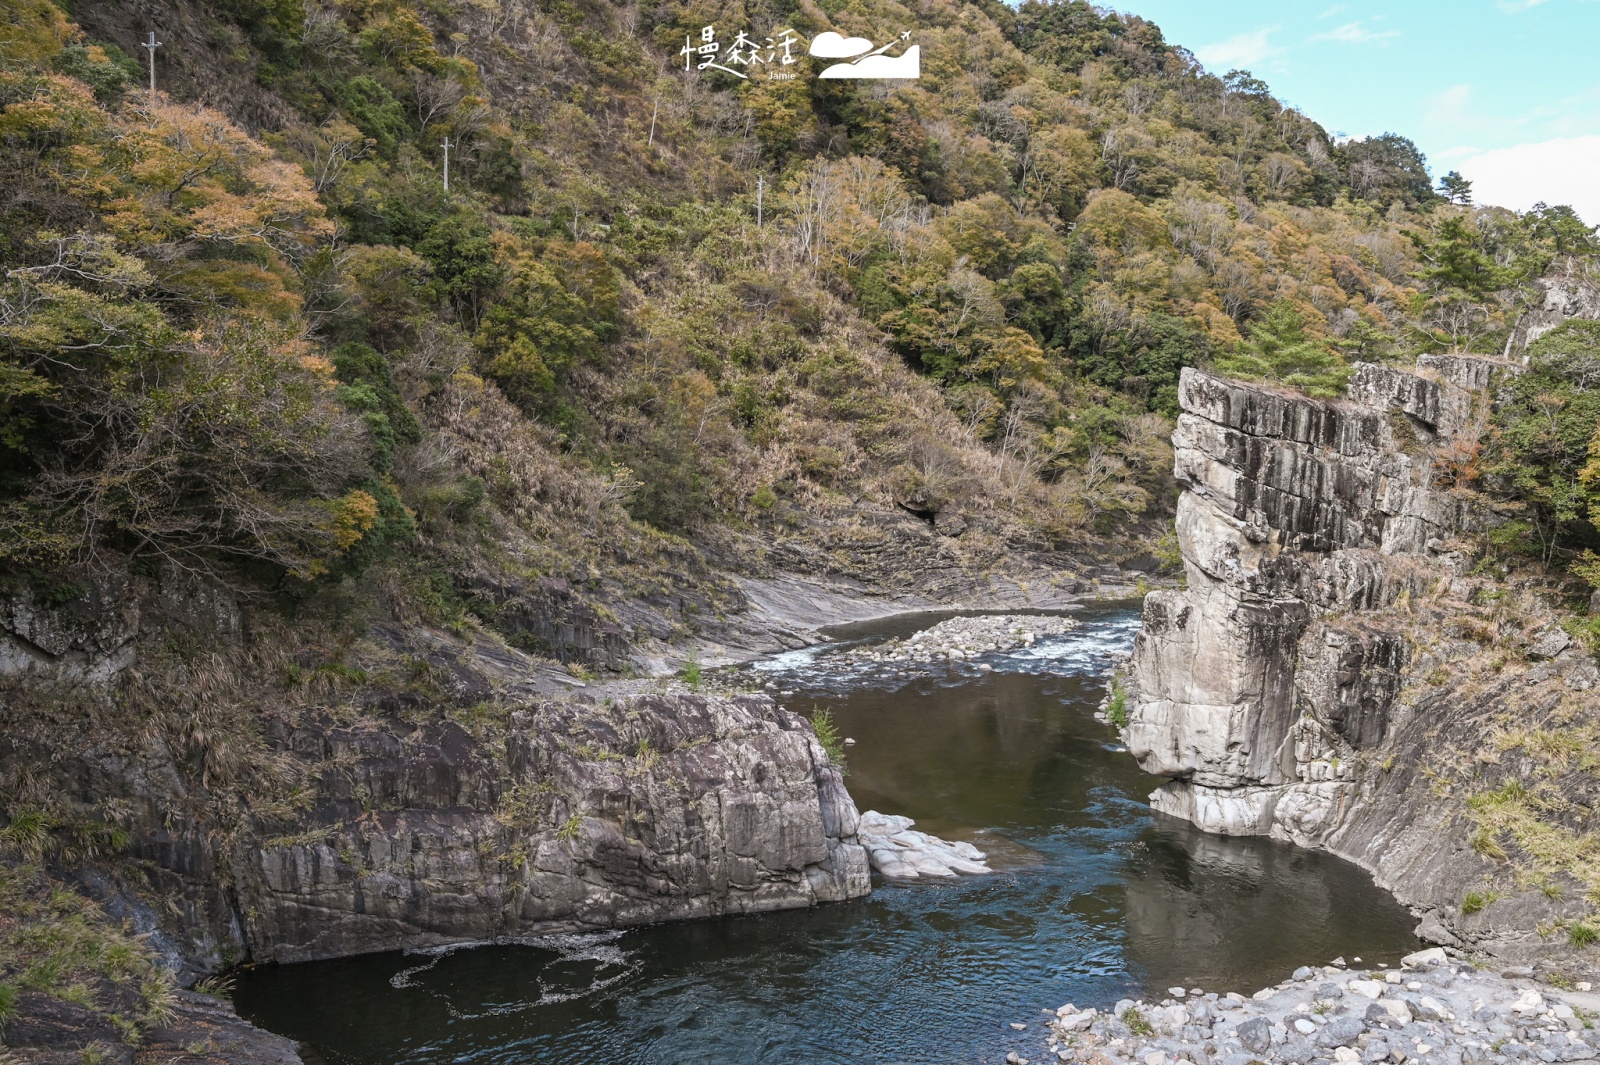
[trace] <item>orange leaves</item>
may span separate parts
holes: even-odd
[[[333,227],[308,180],[299,168],[273,157],[268,149],[211,109],[173,104],[163,99],[134,113],[122,131],[128,178],[108,224],[128,239],[139,243],[202,242],[257,245],[287,254],[302,253],[333,234]]]
[[[109,194],[115,183],[107,181],[106,148],[113,135],[109,116],[98,106],[91,91],[79,81],[56,74],[39,75],[13,72],[0,73],[0,93],[12,101],[0,110],[0,142],[17,149],[31,149],[39,176],[71,195],[93,201]]]
[[[379,506],[376,498],[367,492],[358,489],[351,491],[331,505],[333,540],[339,552],[347,551],[357,543],[376,525],[379,514]]]
[[[175,103],[164,97],[120,110],[107,110],[84,83],[58,74],[9,70],[0,74],[0,88],[12,102],[0,112],[0,138],[33,179],[80,206],[80,219],[98,218],[98,224],[70,237],[74,240],[111,240],[115,253],[139,256],[151,267],[157,284],[206,304],[230,306],[269,317],[284,318],[300,312],[299,286],[287,261],[304,255],[333,236],[334,228],[301,168],[280,160],[216,110]]]
[[[59,8],[47,0],[0,0],[0,54],[10,63],[39,63],[49,60],[77,35],[76,30],[66,19]]]

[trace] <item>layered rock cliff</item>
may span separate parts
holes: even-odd
[[[238,638],[242,614],[223,593],[208,596],[170,575],[111,582],[63,603],[13,596],[0,620],[0,777],[12,815],[42,809],[61,842],[117,826],[128,843],[94,847],[100,859],[84,865],[66,849],[61,862],[118,917],[131,919],[178,967],[204,973],[247,959],[297,961],[382,950],[811,905],[865,895],[870,887],[867,853],[857,840],[857,811],[809,723],[762,695],[712,697],[637,681],[603,700],[563,688],[515,650],[438,631],[384,632],[336,649],[317,642],[316,626],[273,626],[270,616],[250,615],[251,647]]]
[[[719,697],[662,694],[627,697],[607,702],[545,701],[512,712],[506,727],[476,734],[454,721],[410,728],[324,720],[268,725],[268,745],[318,769],[317,794],[307,815],[292,822],[296,836],[242,840],[232,863],[244,937],[258,960],[298,961],[372,951],[809,906],[866,895],[870,888],[867,854],[856,838],[858,815],[839,775],[804,719],[780,709],[766,696]]]
[[[1455,481],[1488,417],[1496,383],[1517,366],[1471,356],[1424,356],[1414,371],[1359,365],[1344,400],[1325,401],[1186,369],[1181,384],[1182,413],[1175,432],[1176,474],[1183,487],[1176,520],[1188,587],[1150,594],[1125,686],[1126,742],[1145,770],[1171,779],[1151,796],[1156,809],[1224,834],[1264,834],[1334,851],[1363,865],[1424,917],[1424,935],[1513,952],[1532,948],[1546,932],[1585,913],[1586,867],[1543,861],[1527,847],[1528,833],[1484,813],[1497,782],[1518,780],[1537,751],[1508,729],[1507,709],[1526,730],[1583,715],[1597,676],[1592,657],[1574,647],[1537,596],[1471,573],[1459,539],[1492,517]],[[1566,781],[1570,807],[1535,820],[1582,843],[1584,782]],[[1547,766],[1556,781],[1572,774],[1573,766]],[[1476,888],[1485,905],[1461,904]]]

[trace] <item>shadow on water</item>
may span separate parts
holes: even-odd
[[[1095,1005],[1174,984],[1248,993],[1304,964],[1343,955],[1387,962],[1416,947],[1409,916],[1353,865],[1265,840],[1219,839],[1150,812],[1144,798],[1154,785],[1093,718],[1110,655],[1130,645],[1138,612],[1126,604],[1083,612],[1083,629],[1016,654],[989,658],[993,673],[965,664],[920,675],[830,662],[832,647],[785,655],[753,672],[799,710],[827,707],[850,738],[848,785],[860,808],[912,815],[924,829],[988,845],[1002,871],[954,882],[880,885],[870,899],[807,910],[415,955],[383,955],[245,972],[235,998],[242,1015],[307,1043],[308,1056],[336,1065],[451,1062],[1000,1062],[1010,1049],[1039,1050],[1038,1013],[1067,1001]],[[840,642],[905,634],[938,618],[887,621],[835,632]]]

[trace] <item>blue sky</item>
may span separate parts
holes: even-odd
[[[1112,8],[1146,17],[1160,25],[1168,41],[1190,48],[1214,73],[1243,67],[1269,83],[1276,97],[1302,109],[1332,132],[1358,137],[1392,131],[1411,137],[1424,152],[1436,176],[1454,168],[1474,181],[1478,201],[1524,210],[1538,201],[1572,204],[1590,224],[1600,223],[1600,0],[1401,0],[1388,4],[1365,2],[1272,3],[1267,0],[1108,0]]]

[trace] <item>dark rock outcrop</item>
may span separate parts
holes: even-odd
[[[497,723],[364,718],[344,722],[323,714],[266,721],[264,761],[274,773],[306,782],[287,806],[245,809],[236,821],[173,816],[205,797],[164,744],[151,744],[137,757],[97,748],[57,761],[67,797],[87,808],[110,803],[132,811],[132,855],[144,878],[181,916],[175,927],[110,875],[91,885],[109,909],[149,928],[178,965],[208,971],[239,960],[300,961],[375,951],[798,907],[863,896],[871,889],[867,855],[856,839],[857,810],[807,721],[761,696],[645,694],[594,703],[580,700],[531,702]]]

